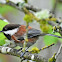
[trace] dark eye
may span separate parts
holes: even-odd
[[[7,28],[4,29],[7,30]]]
[[[3,28],[3,31],[7,31],[7,28]]]

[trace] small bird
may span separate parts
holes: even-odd
[[[0,31],[1,32],[5,33],[4,34],[7,38],[7,39],[11,41],[12,39],[17,46],[22,46],[23,48],[23,44],[25,40],[26,34],[26,30],[27,32],[26,27],[25,25],[15,24],[7,24],[7,25],[3,27],[2,31]],[[46,33],[48,34],[44,33],[41,33],[41,31],[37,29],[33,28],[29,26],[28,25],[28,29],[27,38],[28,38],[27,47],[29,47],[33,45],[37,40],[39,37],[40,36],[42,36],[47,35],[56,37],[61,38],[62,38],[62,37],[56,35],[50,34]]]
[[[15,44],[18,45],[23,46],[24,40],[25,42],[24,38],[26,35],[26,26],[25,25],[15,24],[7,24],[7,25],[3,27],[2,31],[0,31],[1,32],[3,32],[5,36],[6,36],[8,40],[14,40]],[[28,40],[27,47],[29,47],[36,42],[36,41],[41,33],[41,31],[33,28],[29,26],[28,27],[28,34],[27,32]]]

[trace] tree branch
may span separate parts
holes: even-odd
[[[61,44],[58,51],[55,56],[55,59],[57,59],[57,58],[61,52],[62,48],[62,44]]]
[[[11,55],[15,56],[20,57],[22,53],[22,51],[17,52],[17,50],[7,47],[0,46],[0,53],[3,54],[7,55]],[[48,60],[42,57],[37,54],[32,54],[28,52],[26,52],[23,57],[24,59],[33,60],[37,62],[48,62]],[[33,57],[33,55],[34,55],[34,56]]]
[[[24,8],[25,7],[29,10],[31,10],[35,12],[42,10],[37,8],[36,8],[33,6],[28,4],[24,4]],[[21,8],[14,3],[10,1],[6,3],[6,4],[11,6],[19,10],[23,10]]]
[[[54,15],[55,18],[56,16],[56,9],[58,2],[58,0],[55,0],[55,2],[53,6],[52,12]]]

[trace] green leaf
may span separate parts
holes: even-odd
[[[58,39],[58,38],[51,36],[46,36],[48,35],[44,36],[44,43],[47,45],[51,45],[49,44],[56,43]]]
[[[4,45],[5,43],[5,39],[3,38],[4,39],[0,39],[0,46]]]
[[[5,38],[6,38],[3,33],[0,33],[0,45],[6,44],[5,43]],[[9,23],[2,21],[4,20],[0,20],[0,32],[2,30],[4,26],[8,24]]]

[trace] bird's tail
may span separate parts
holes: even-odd
[[[45,36],[46,35],[55,37],[60,38],[62,38],[62,37],[57,35],[46,33],[48,34],[44,33],[43,33],[39,36]]]

